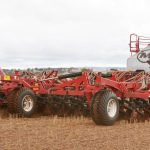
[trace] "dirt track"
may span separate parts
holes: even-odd
[[[30,118],[29,119],[23,118],[19,118],[19,119],[8,117],[0,119],[0,150],[42,150],[77,150],[77,149],[81,150],[85,149],[86,150],[91,150],[104,149],[108,150],[119,149],[117,150],[124,149],[140,150],[142,149],[147,150],[145,149],[150,149],[150,123],[141,123],[129,124],[122,122],[118,122],[113,126],[108,127],[104,126],[96,126],[91,119],[85,118],[68,118],[46,117],[40,116],[42,117]]]

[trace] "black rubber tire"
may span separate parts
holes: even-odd
[[[11,97],[11,101],[8,102],[8,107],[10,108],[9,111],[11,113],[16,113],[20,116],[29,117],[33,115],[36,110],[36,97],[33,91],[27,88],[23,87],[24,88],[21,88],[14,93],[14,97],[13,95],[13,91],[10,95],[9,100]],[[23,108],[23,107],[22,103],[23,99],[26,95],[28,95],[32,98],[33,104],[33,106],[31,110],[29,111],[25,111]]]
[[[8,112],[11,113],[15,113],[14,104],[14,97],[16,97],[16,95],[17,91],[15,90],[14,90],[9,93],[11,94],[8,94],[7,99],[8,104],[7,102],[7,104]]]
[[[96,94],[93,98],[91,105],[91,115],[94,122],[98,125],[105,125],[109,126],[114,124],[117,119],[119,115],[119,103],[116,96],[113,92],[109,90],[104,90],[106,91],[102,91]],[[117,108],[116,113],[114,117],[110,117],[107,111],[107,107],[108,103],[111,99],[115,100],[117,105]]]

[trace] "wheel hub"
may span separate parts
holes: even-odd
[[[110,99],[107,106],[107,110],[109,117],[113,118],[116,114],[117,110],[117,103],[115,99]]]
[[[24,111],[28,112],[32,110],[33,106],[33,100],[31,96],[30,95],[26,95],[23,99],[22,103],[23,109]]]

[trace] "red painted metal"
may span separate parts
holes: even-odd
[[[15,74],[11,76],[10,75],[10,80],[7,80],[5,76],[1,75],[0,92],[2,92],[7,96],[13,90],[20,87],[27,87],[31,89],[37,94],[63,95],[80,96],[86,97],[87,100],[89,105],[91,104],[92,97],[98,92],[105,89],[110,89],[115,92],[118,97],[123,98],[139,98],[148,99],[150,96],[150,89],[149,91],[150,83],[150,74],[142,72],[138,73],[139,72],[130,72],[122,71],[112,72],[112,76],[110,77],[104,77],[102,73],[98,73],[84,72],[79,76],[73,78],[59,79],[57,72],[53,71],[46,74],[42,75],[38,77],[38,75],[30,74],[32,76],[23,77],[23,75],[21,74]],[[91,80],[91,73],[95,80]],[[143,87],[143,82],[144,84],[146,80],[147,84]]]
[[[130,45],[130,50],[131,54],[134,53],[138,53],[140,50],[139,43],[139,39],[138,35],[137,35],[133,33],[133,34],[130,35],[130,42],[129,47]]]

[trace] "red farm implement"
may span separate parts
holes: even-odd
[[[57,71],[43,72],[39,75],[27,72],[19,73],[21,72],[16,72],[10,76],[1,74],[0,79],[0,100],[1,104],[7,104],[9,113],[16,113],[22,116],[29,117],[35,112],[36,108],[44,109],[47,107],[51,114],[56,114],[62,116],[67,115],[90,115],[96,124],[110,125],[114,124],[117,119],[119,115],[127,119],[131,122],[137,121],[141,121],[149,120],[150,114],[150,74],[146,72],[141,70],[135,71],[113,71],[105,74],[101,72],[93,72],[89,71],[72,73],[63,75],[58,75]]]

